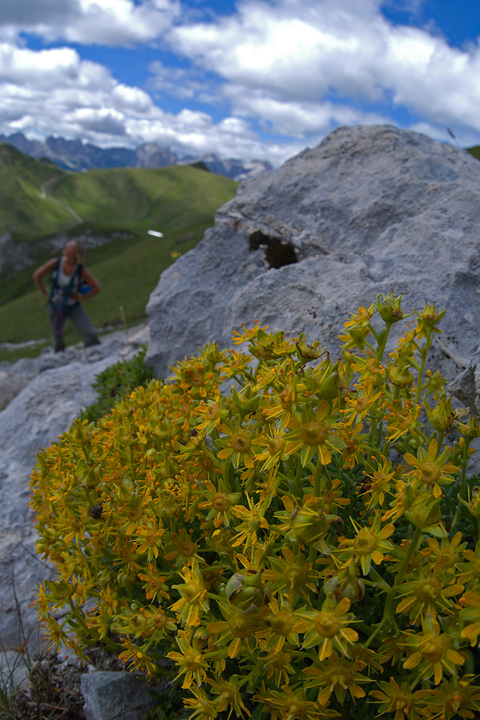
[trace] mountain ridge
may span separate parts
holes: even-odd
[[[70,140],[60,137],[49,136],[44,140],[30,140],[21,132],[8,135],[0,135],[0,142],[11,145],[23,153],[37,159],[48,159],[62,169],[79,172],[95,169],[110,169],[127,167],[148,169],[178,165],[203,163],[211,172],[229,177],[237,182],[270,170],[272,166],[268,161],[260,160],[244,161],[233,158],[221,158],[214,153],[199,157],[190,156],[182,158],[168,148],[162,147],[153,142],[143,144],[134,149],[125,147],[101,148],[95,145],[77,140]]]

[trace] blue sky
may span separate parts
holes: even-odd
[[[120,146],[135,147],[148,141],[169,147],[180,155],[200,156],[210,153],[247,160],[261,157],[277,165],[307,146],[314,146],[337,125],[389,123],[451,142],[448,127],[461,147],[480,144],[480,0],[287,0],[14,0],[0,0],[0,134],[22,132],[32,139],[54,135],[79,139],[105,147]]]

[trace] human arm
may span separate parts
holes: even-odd
[[[44,285],[42,279],[45,275],[50,274],[54,269],[58,261],[58,258],[52,258],[37,269],[33,274],[33,279],[37,287],[44,296],[48,298],[49,294]]]

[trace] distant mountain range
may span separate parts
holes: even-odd
[[[16,133],[9,136],[0,135],[0,143],[6,143],[13,146],[21,152],[37,159],[47,159],[62,169],[80,172],[95,169],[107,169],[128,167],[135,168],[154,168],[189,164],[201,166],[213,173],[222,175],[238,181],[260,174],[272,169],[271,165],[268,161],[254,160],[247,162],[236,159],[223,159],[213,154],[197,158],[193,157],[180,158],[168,148],[163,148],[154,143],[146,143],[135,149],[119,147],[105,149],[77,140],[69,140],[59,137],[50,136],[44,141],[30,140],[21,133]]]

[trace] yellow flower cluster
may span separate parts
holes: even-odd
[[[235,334],[235,343],[247,348],[227,352],[207,345],[199,356],[178,363],[169,382],[154,381],[133,393],[95,424],[80,421],[40,455],[32,479],[32,505],[40,538],[37,549],[57,567],[57,577],[39,588],[38,606],[53,643],[65,642],[81,655],[100,640],[131,667],[155,674],[165,655],[174,663],[186,694],[185,704],[192,718],[210,720],[220,713],[314,720],[341,716],[345,703],[355,703],[355,718],[387,717],[396,720],[471,718],[480,711],[480,686],[475,685],[476,651],[480,634],[480,561],[478,491],[466,475],[472,440],[480,434],[477,421],[453,410],[438,375],[429,372],[427,355],[442,314],[429,304],[422,313],[403,313],[400,299],[389,294],[345,322],[341,360],[334,362],[319,344],[309,345],[303,335],[293,341],[259,326]],[[412,318],[404,336],[388,354],[390,327],[407,317]]]

